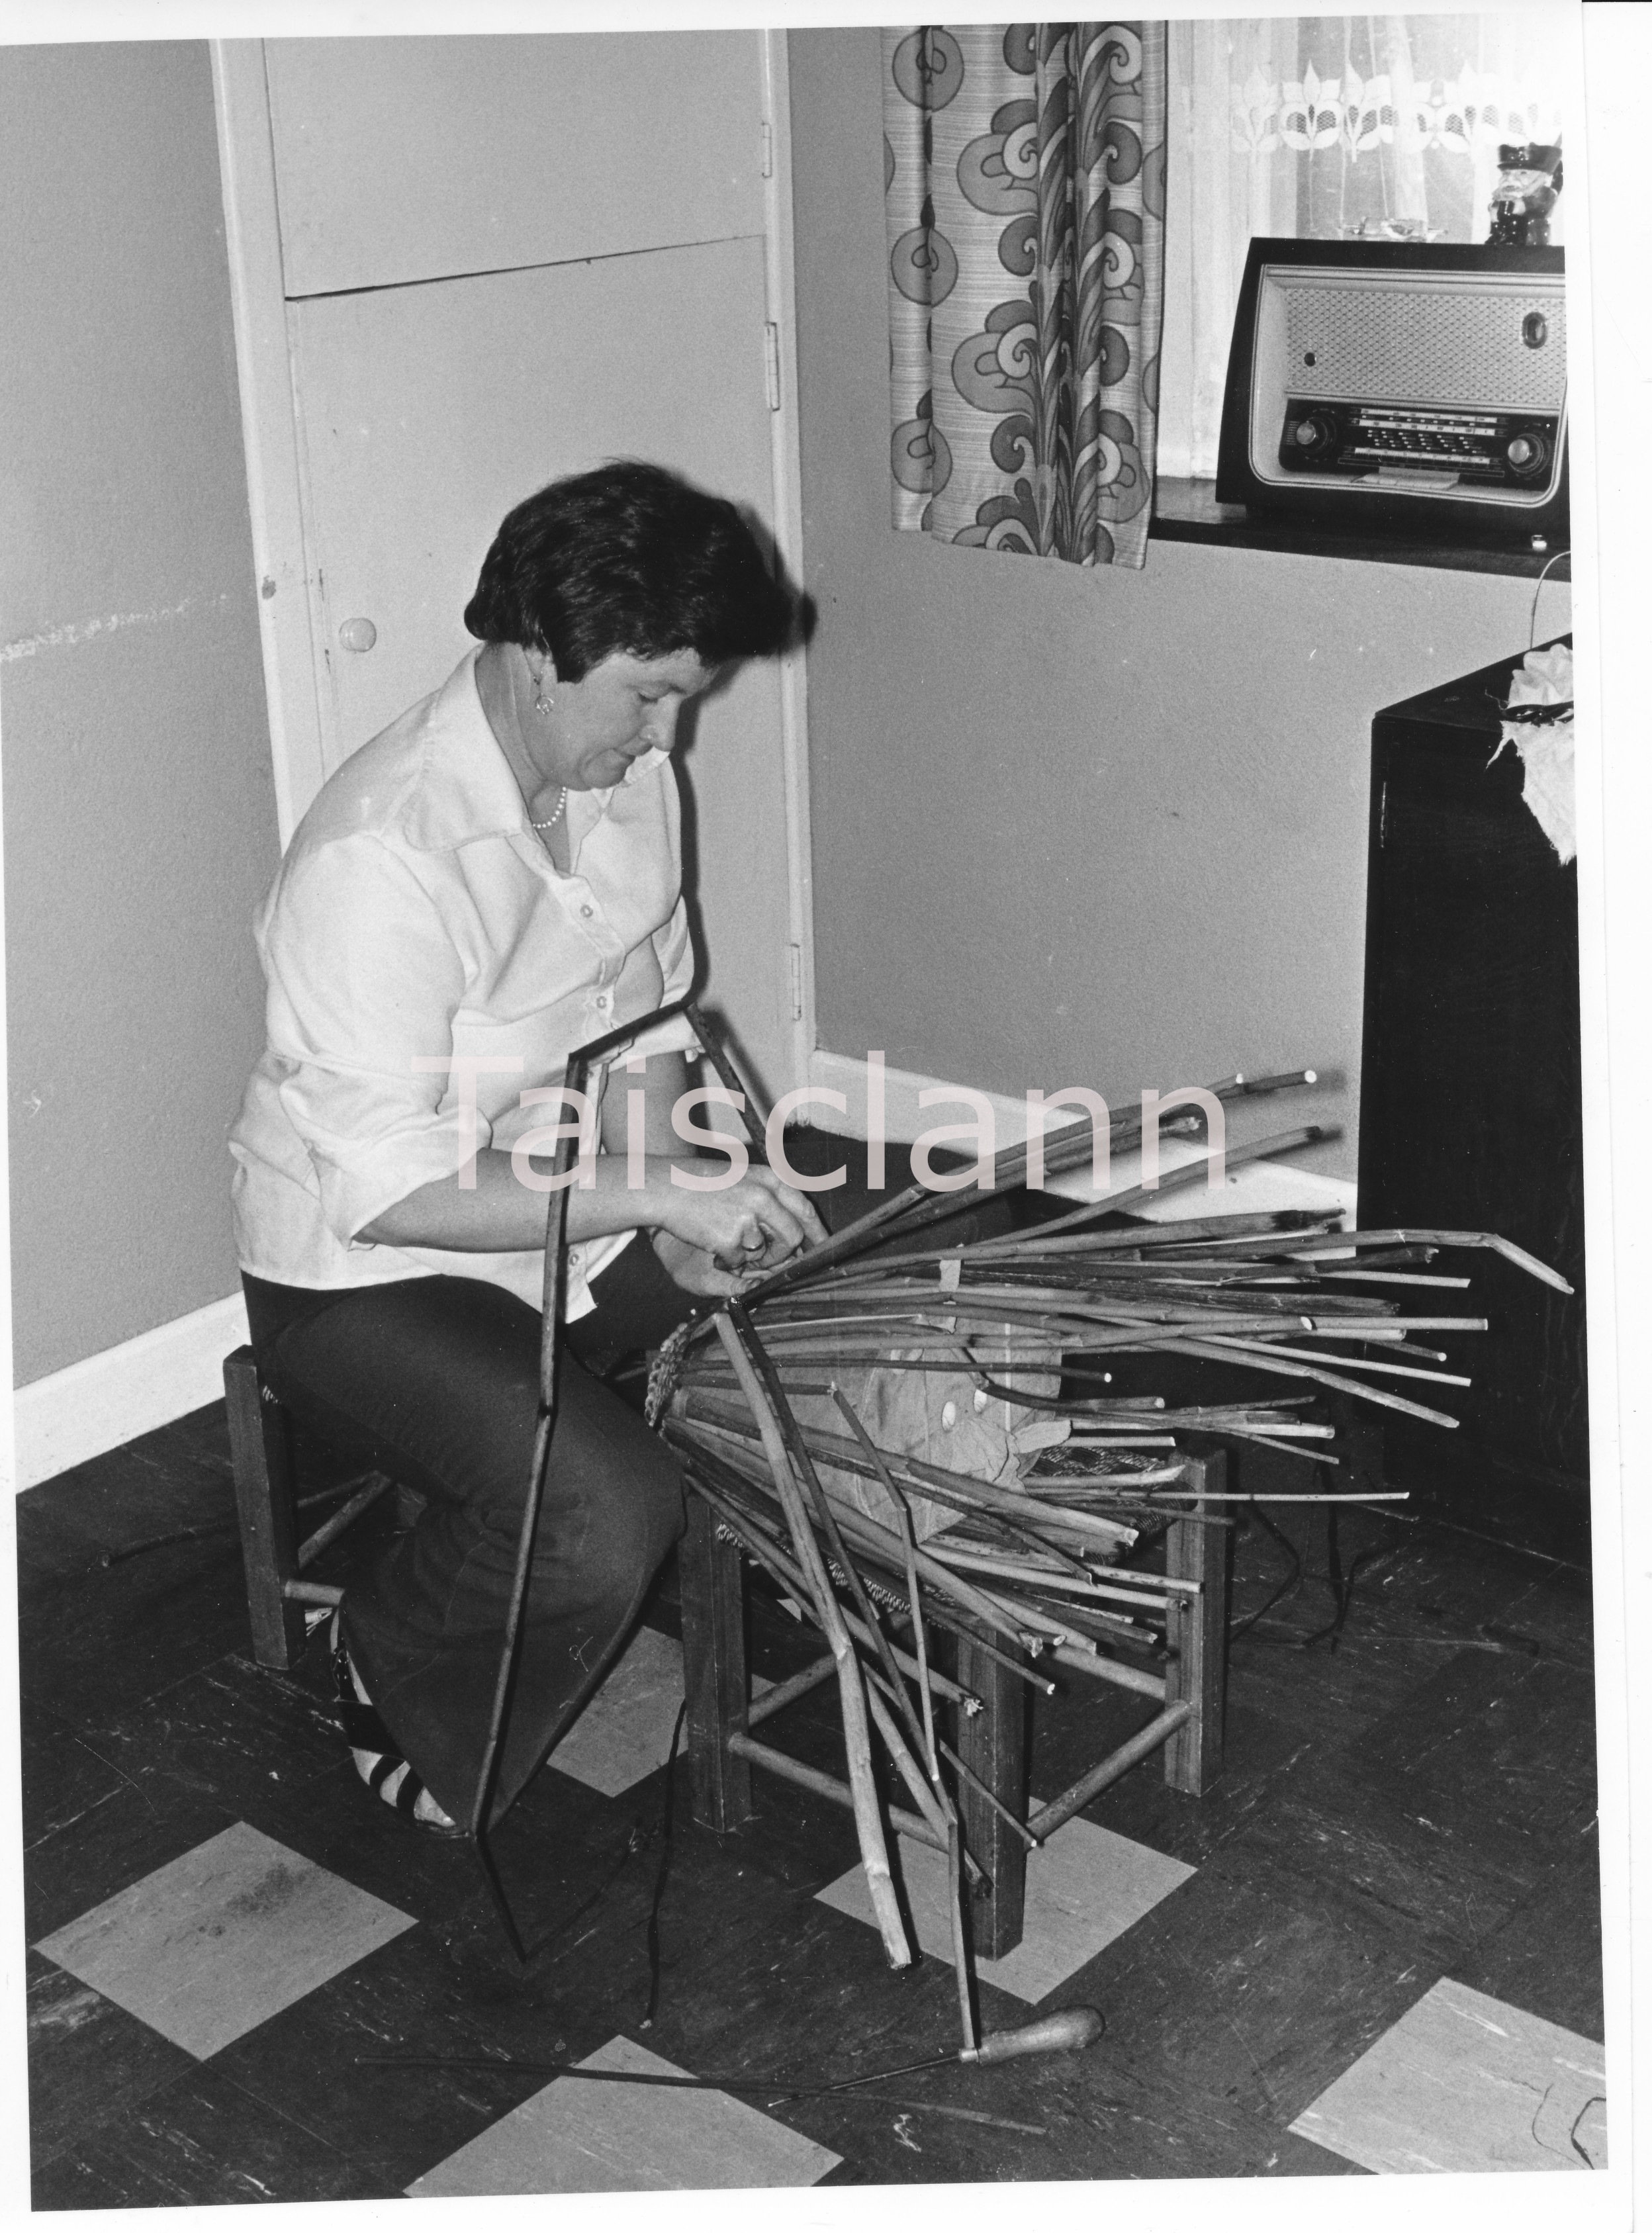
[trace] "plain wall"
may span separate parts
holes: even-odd
[[[249,921],[278,858],[210,72],[205,44],[133,42],[0,51],[0,299],[4,304],[0,721],[3,725],[15,1377],[22,1384],[235,1292],[226,1135],[261,1040],[262,988]]]
[[[1232,1074],[1311,1065],[1346,1083],[1267,1104],[1243,1124],[1246,1136],[1324,1118],[1344,1131],[1302,1159],[1343,1176],[1356,1175],[1370,718],[1382,707],[1525,645],[1533,585],[1521,579],[1153,542],[1141,573],[955,548],[890,528],[880,33],[855,29],[790,35],[805,572],[821,613],[808,664],[817,1015],[823,1047],[1003,1092],[1090,1084],[1115,1103]],[[1568,625],[1569,591],[1543,590],[1542,635]]]

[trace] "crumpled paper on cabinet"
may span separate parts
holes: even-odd
[[[1571,718],[1540,726],[1506,719],[1493,760],[1512,742],[1520,755],[1524,770],[1523,798],[1564,866],[1577,855],[1573,721]],[[1512,677],[1508,706],[1556,705],[1571,701],[1573,695],[1573,663],[1571,648],[1563,644],[1528,653],[1521,668]]]

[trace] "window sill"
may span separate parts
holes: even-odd
[[[1154,540],[1211,544],[1394,565],[1407,565],[1536,578],[1551,563],[1550,581],[1570,582],[1570,559],[1562,546],[1535,551],[1527,544],[1486,536],[1453,542],[1421,539],[1405,532],[1377,532],[1329,527],[1318,522],[1248,511],[1246,507],[1217,503],[1210,480],[1163,478],[1158,482],[1150,537]]]

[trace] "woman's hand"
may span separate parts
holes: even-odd
[[[754,1166],[735,1184],[712,1191],[673,1188],[660,1206],[654,1240],[656,1252],[679,1285],[700,1294],[735,1294],[750,1276],[774,1268],[806,1245],[825,1240],[825,1229],[807,1196],[784,1183],[766,1167]]]
[[[648,1235],[654,1251],[674,1283],[690,1294],[719,1299],[738,1294],[747,1284],[750,1275],[721,1270],[709,1253],[682,1240],[665,1228],[658,1228]]]

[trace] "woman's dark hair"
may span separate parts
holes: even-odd
[[[511,642],[550,653],[559,678],[574,682],[616,650],[650,659],[692,648],[708,667],[779,651],[790,638],[796,622],[795,598],[774,576],[753,534],[732,503],[702,492],[661,467],[637,461],[618,461],[552,483],[516,506],[504,518],[489,550],[464,618],[469,632],[488,642]]]

